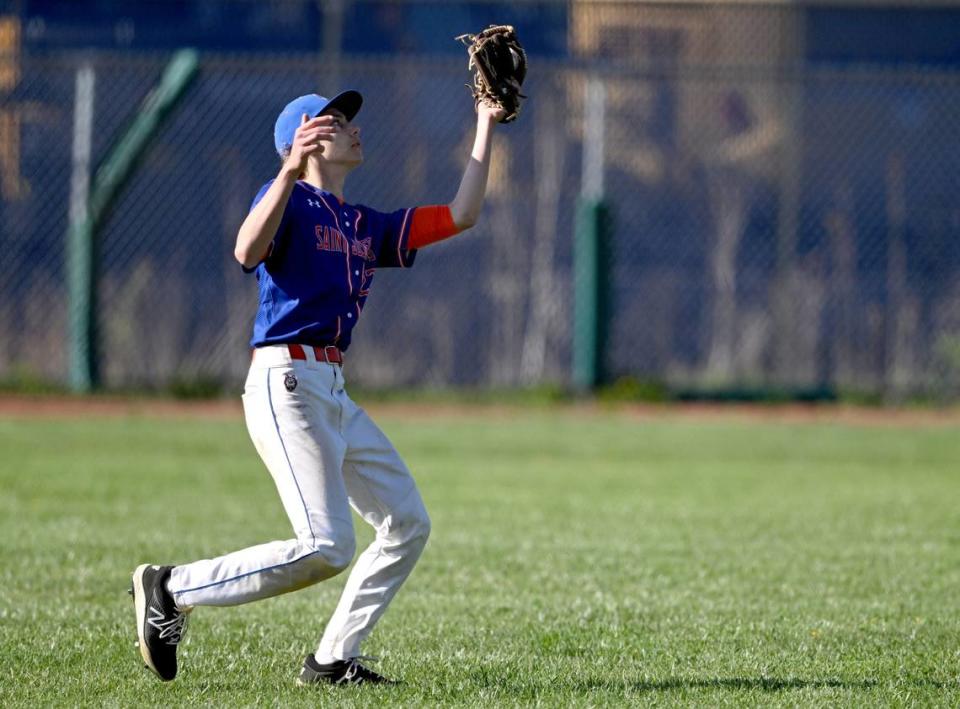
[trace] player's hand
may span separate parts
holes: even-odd
[[[479,119],[486,120],[492,122],[499,122],[506,116],[506,110],[500,106],[488,104],[483,101],[479,101],[476,107]]]
[[[289,167],[297,169],[298,173],[305,170],[308,157],[313,154],[319,154],[323,152],[323,143],[332,141],[334,135],[340,128],[340,121],[333,115],[322,115],[311,119],[304,113],[301,118],[301,125],[296,129],[288,163]]]

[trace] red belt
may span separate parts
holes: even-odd
[[[343,361],[343,356],[341,351],[336,346],[331,345],[323,347],[315,346],[306,346],[311,348],[314,353],[316,361],[325,362],[342,365]],[[288,344],[287,346],[291,357],[295,360],[308,360],[304,346],[297,344]]]

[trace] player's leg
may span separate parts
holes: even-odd
[[[249,432],[274,481],[297,538],[259,545],[218,557],[175,567],[139,566],[134,575],[133,588],[141,652],[147,665],[163,679],[173,679],[177,673],[176,648],[183,631],[184,612],[197,605],[232,605],[289,592],[334,575],[349,565],[355,550],[352,521],[341,470],[347,444],[339,433],[341,405],[332,395],[338,376],[328,364],[311,367],[251,367],[244,395],[244,407]]]
[[[376,538],[357,560],[347,582],[338,605],[324,633],[317,652],[317,661],[322,664],[337,660],[348,660],[359,655],[360,646],[414,567],[426,543],[430,530],[430,521],[413,477],[389,440],[363,410],[347,398],[345,436],[349,445],[344,464],[344,478],[352,507],[376,530]]]
[[[286,593],[333,576],[348,566],[355,552],[352,520],[341,470],[347,445],[340,433],[340,405],[331,396],[336,377],[332,366],[323,364],[316,368],[272,367],[251,370],[244,392],[244,408],[249,434],[271,475],[297,538],[266,543],[214,558],[174,567],[169,585],[180,607],[234,605]]]

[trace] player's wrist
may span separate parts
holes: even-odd
[[[479,144],[486,144],[491,138],[496,121],[491,119],[489,116],[480,116],[477,121],[475,143],[475,147]]]
[[[295,164],[295,161],[288,159],[282,165],[278,174],[277,180],[294,182],[298,179],[302,171],[299,165]]]

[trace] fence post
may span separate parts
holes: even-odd
[[[595,389],[605,380],[605,353],[610,277],[609,235],[611,222],[609,209],[604,201],[605,85],[600,77],[590,77],[584,84],[584,127],[581,196],[578,201],[574,241],[574,267],[573,367],[572,377],[574,389],[584,394]]]
[[[86,61],[77,69],[75,89],[71,187],[67,244],[67,265],[69,308],[69,347],[70,361],[69,382],[71,390],[81,393],[89,392],[98,381],[95,326],[96,298],[95,252],[94,234],[88,208],[89,204],[95,77],[94,67]]]
[[[157,135],[199,71],[199,58],[196,50],[184,49],[177,52],[168,64],[160,81],[146,97],[125,133],[109,149],[106,157],[98,169],[92,187],[83,184],[83,138],[76,137],[83,131],[76,126],[87,120],[86,173],[89,177],[89,142],[92,131],[93,71],[82,89],[90,94],[85,100],[81,95],[81,69],[78,75],[77,115],[75,119],[74,176],[67,244],[70,305],[70,388],[77,393],[89,392],[99,386],[98,338],[96,325],[97,305],[97,234],[108,213],[143,157],[151,139]]]
[[[606,380],[605,368],[609,293],[609,247],[610,215],[608,206],[600,199],[581,198],[578,206],[574,250],[574,317],[573,340],[573,382],[576,390],[582,392],[592,391]]]

